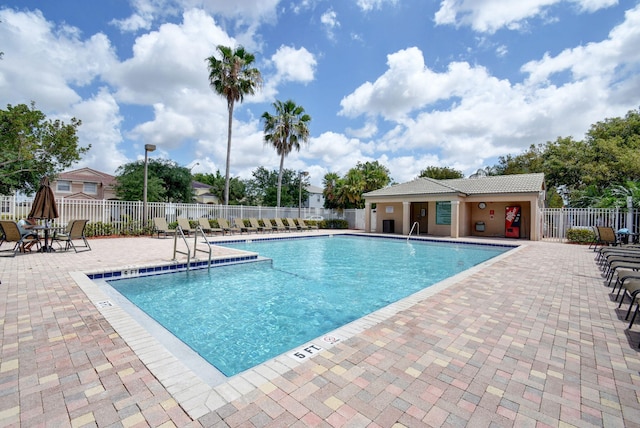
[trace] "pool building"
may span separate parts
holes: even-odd
[[[365,231],[370,232],[394,233],[403,235],[416,234],[457,238],[473,236],[478,237],[507,238],[538,240],[542,239],[541,222],[541,210],[544,206],[545,196],[544,173],[525,174],[439,180],[428,178],[420,178],[363,194],[365,201]]]

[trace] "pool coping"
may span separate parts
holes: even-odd
[[[179,262],[137,266],[127,266],[117,269],[69,272],[72,278],[115,330],[176,400],[190,417],[197,419],[256,389],[261,389],[266,393],[271,381],[315,356],[329,351],[332,346],[348,339],[436,294],[475,273],[511,256],[525,247],[527,243],[482,242],[474,241],[415,237],[409,239],[422,241],[510,247],[510,250],[371,313],[349,323],[252,368],[228,378],[214,387],[204,380],[168,349],[119,304],[114,304],[111,298],[92,278],[110,271],[119,271],[123,274],[131,276],[145,269],[152,269],[148,272],[158,271],[157,266],[178,266]],[[341,234],[392,239],[407,239],[407,237],[347,232]],[[284,236],[275,238],[264,237],[264,240],[285,239],[297,239],[310,236]],[[207,266],[207,260],[193,258],[192,263]],[[263,240],[259,237],[217,243],[245,242],[249,240]],[[303,358],[295,359],[290,355],[300,351]]]

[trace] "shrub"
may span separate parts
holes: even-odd
[[[319,222],[319,227],[325,229],[348,229],[349,225],[347,220],[339,219],[329,219]]]
[[[596,237],[592,229],[588,228],[570,228],[567,232],[567,238],[570,242],[575,243],[583,244],[590,243],[594,242]]]

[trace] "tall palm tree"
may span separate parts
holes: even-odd
[[[307,142],[309,137],[309,131],[308,124],[312,118],[305,111],[303,107],[297,105],[291,99],[284,102],[278,100],[272,104],[275,111],[274,116],[267,112],[262,115],[264,122],[264,140],[266,144],[272,145],[280,156],[280,166],[278,178],[277,195],[277,207],[280,207],[283,168],[284,158],[294,149],[299,152],[301,142]]]
[[[208,65],[210,87],[218,94],[222,96],[227,100],[228,114],[228,132],[224,199],[225,205],[229,204],[230,160],[233,112],[235,103],[243,101],[245,95],[253,95],[261,85],[262,79],[260,71],[252,66],[256,57],[240,46],[233,50],[228,46],[218,45],[217,50],[222,59],[211,56],[205,59]]]

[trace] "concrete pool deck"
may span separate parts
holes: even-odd
[[[23,253],[13,258],[0,258],[0,322],[2,329],[0,363],[0,426],[330,426],[519,426],[640,426],[640,325],[627,331],[626,305],[618,309],[587,247],[564,244],[520,241],[522,248],[439,286],[428,294],[355,323],[344,331],[345,339],[300,363],[285,355],[227,381],[211,387],[177,358],[81,273],[163,264],[172,259],[173,239],[140,238],[91,239],[92,252]],[[219,256],[228,251],[217,249]]]

